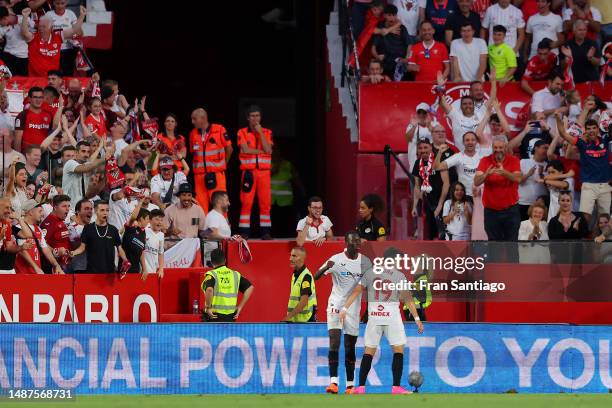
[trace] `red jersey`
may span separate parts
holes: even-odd
[[[35,33],[33,38],[28,44],[28,76],[33,77],[46,77],[49,70],[58,70],[60,66],[60,53],[63,37],[60,31],[52,31],[50,38],[46,41],[42,40],[39,32]]]
[[[550,73],[557,64],[558,58],[556,54],[550,52],[547,57],[547,59],[543,61],[538,55],[536,55],[530,59],[526,68],[524,74],[522,78],[528,81],[540,81],[547,80]]]
[[[38,113],[34,112],[29,108],[24,110],[16,117],[15,124],[15,129],[23,131],[22,140],[22,151],[24,151],[27,146],[33,144],[41,144],[44,139],[48,136],[52,121],[52,117],[50,113],[44,110]]]
[[[518,191],[518,183],[511,181],[503,176],[495,174],[491,174],[486,179],[484,183],[484,188],[482,200],[484,207],[493,210],[503,210],[517,204],[519,198]],[[502,164],[504,169],[511,173],[516,172],[520,172],[520,162],[517,157],[510,155],[506,155]],[[477,171],[486,172],[489,167],[497,167],[497,163],[493,154],[488,156],[483,157],[480,161]]]
[[[44,111],[48,112],[51,116],[53,118],[59,108],[59,99],[56,100],[56,101],[51,104],[47,103],[48,102],[43,102],[41,108]]]
[[[41,228],[45,233],[45,239],[48,245],[54,249],[63,248],[70,250],[71,246],[70,247],[69,231],[64,221],[60,219],[53,214],[50,214],[41,224]],[[59,262],[64,265],[68,263],[68,259],[63,259]]]
[[[575,171],[574,172],[574,191],[578,192],[581,191],[580,167],[580,161],[578,160],[569,159],[565,157],[559,157],[560,162],[563,164],[565,173],[571,170]]]
[[[186,144],[184,136],[180,135],[175,136],[175,139],[173,140],[161,133],[157,133],[157,138],[164,146],[160,149],[166,154],[173,155],[186,148]],[[183,166],[181,160],[174,160],[174,163],[179,171],[183,171]]]
[[[537,0],[524,0],[522,6],[521,5],[521,10],[523,14],[523,18],[525,22],[533,15],[537,14],[538,12]]]
[[[419,71],[415,73],[415,81],[436,81],[438,71],[443,72],[444,70],[444,64],[449,62],[448,50],[444,44],[434,41],[430,47],[425,47],[424,42],[420,42],[414,45],[411,50],[411,54],[409,60],[409,64],[415,64],[421,67]]]
[[[15,265],[15,272],[18,274],[36,274],[36,272],[23,258],[19,253],[16,258]],[[34,244],[33,247],[26,251],[29,255],[34,263],[38,265],[39,268],[41,268],[41,256],[43,256],[38,249],[38,245]],[[29,227],[33,227],[34,235],[38,240],[42,248],[46,247],[46,243],[45,243],[41,229],[36,225]]]
[[[90,132],[100,137],[105,136],[107,133],[106,121],[104,115],[101,113],[96,120],[92,113],[88,115],[85,120],[85,123],[88,128]]]

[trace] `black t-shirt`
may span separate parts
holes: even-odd
[[[6,249],[8,242],[5,241],[0,249],[0,270],[9,270],[14,269],[15,265],[16,255],[18,254],[9,252]],[[17,239],[17,234],[19,233],[20,229],[15,226],[11,226],[12,234],[13,239]],[[0,223],[0,231],[2,227],[2,223]],[[1,239],[5,237],[0,237]]]
[[[115,248],[121,246],[121,239],[117,228],[109,224],[105,226],[99,226],[94,223],[84,226],[81,237],[81,242],[86,245],[87,261],[87,273],[111,273],[115,272]]]
[[[55,175],[56,170],[62,167],[62,155],[61,151],[54,153],[48,150],[43,152],[41,156],[41,161],[38,167],[40,170],[48,171],[49,175],[49,183],[54,185],[61,186],[61,182],[62,178]]]
[[[599,81],[599,67],[593,66],[588,59],[587,54],[590,48],[594,47],[596,51],[594,57],[599,58],[602,56],[599,48],[595,42],[589,38],[585,38],[582,44],[578,45],[574,39],[567,41],[567,45],[571,50],[573,58],[572,68],[573,78],[575,83],[581,83],[589,81]]]
[[[425,200],[433,210],[437,207],[442,191],[443,182],[440,174],[441,173],[433,169],[429,178],[429,182],[433,190],[429,193],[424,195]],[[420,180],[420,185],[423,185],[423,180],[419,174],[421,159],[415,161],[412,172],[412,175]]]
[[[385,60],[399,58],[405,58],[407,54],[408,48],[413,42],[413,40],[408,33],[403,24],[400,28],[400,34],[398,35],[391,33],[384,36],[380,35],[374,35],[374,42],[377,52],[385,56]],[[386,28],[385,23],[381,23],[376,27],[381,28]]]
[[[365,239],[368,241],[376,241],[379,237],[383,237],[387,234],[384,226],[377,218],[373,217],[368,220],[363,220],[356,226],[356,230],[358,231],[360,238]]]
[[[457,181],[458,179],[457,171],[455,167],[451,167],[453,168],[448,169],[449,179],[449,183],[451,184]],[[455,154],[455,152],[449,148],[449,149],[443,152],[440,159],[440,163],[444,162],[444,161]],[[438,151],[438,149],[434,147],[433,146],[433,151],[434,155],[437,155]]]
[[[306,295],[309,296],[312,294],[312,277],[310,274],[306,274],[303,279],[300,290],[300,296]],[[297,279],[306,267],[307,266],[303,266],[302,268],[295,270],[294,269],[293,278],[294,285]]]
[[[539,140],[543,140],[548,144],[552,143],[552,137],[548,131],[543,130],[540,132],[531,132],[526,135],[523,139],[519,148],[520,158],[525,159],[529,158],[532,154],[531,152],[533,148],[535,143]]]
[[[447,19],[445,25],[445,31],[449,30],[453,30],[453,35],[452,40],[456,39],[461,38],[461,26],[466,22],[471,24],[475,31],[473,36],[476,38],[480,37],[481,22],[479,14],[472,11],[469,12],[469,16],[465,17],[460,11],[458,11],[450,15]]]
[[[145,247],[146,237],[145,230],[138,227],[130,226],[126,226],[121,245],[125,253],[127,258],[130,262],[131,266],[127,273],[137,273],[141,272],[140,263],[140,259]]]
[[[241,275],[239,280],[239,284],[238,289],[241,293],[244,293],[248,288],[252,286],[251,282],[248,279]],[[212,275],[208,275],[205,280],[204,285],[205,283],[205,288],[214,288],[215,282],[216,282],[214,278]]]

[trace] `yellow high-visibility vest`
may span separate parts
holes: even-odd
[[[317,305],[316,293],[314,279],[308,268],[305,268],[295,280],[293,274],[291,276],[291,290],[287,308],[287,312],[293,311],[300,301],[303,281],[305,276],[310,275],[311,277],[311,295],[309,296],[307,305],[302,311],[293,317],[290,321],[295,322],[308,322],[311,318]]]
[[[215,282],[213,289],[213,297],[211,306],[213,310],[213,313],[217,313],[227,315],[234,313],[236,310],[240,280],[241,276],[239,272],[232,270],[225,266],[220,266],[220,267],[207,271],[202,286],[202,290],[205,291],[205,284],[209,277],[214,278]]]

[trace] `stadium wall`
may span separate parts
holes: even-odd
[[[158,324],[77,325],[73,324],[0,324],[0,394],[6,394],[9,389],[71,389],[77,394],[173,394],[320,393],[328,382],[327,361],[328,339],[325,324],[218,324],[214,325]],[[422,393],[500,393],[513,390],[523,393],[548,393],[571,392],[607,393],[612,387],[610,361],[612,326],[461,324],[427,324],[425,333],[418,336],[414,325],[406,324],[407,335],[404,380],[411,371],[420,371],[425,377]],[[383,340],[383,346],[375,357],[368,381],[368,393],[388,392],[391,384],[391,350]],[[357,355],[363,355],[363,339],[359,337]]]

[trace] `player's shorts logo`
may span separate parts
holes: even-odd
[[[380,304],[378,306],[378,311],[382,311],[384,310],[384,306]]]

